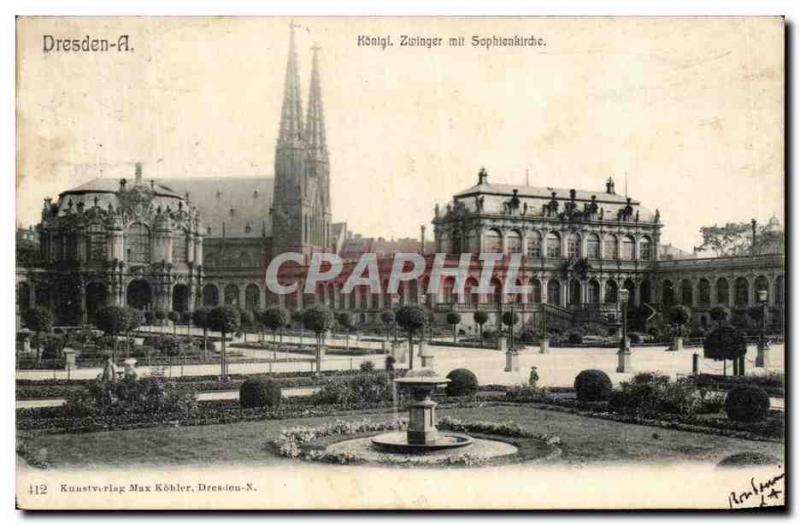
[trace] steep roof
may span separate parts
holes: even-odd
[[[269,211],[272,205],[274,178],[264,177],[208,177],[206,178],[160,179],[160,182],[178,192],[185,197],[187,192],[190,204],[198,209],[203,227],[203,234],[209,237],[221,237],[224,222],[226,237],[250,237],[271,236],[271,220]]]

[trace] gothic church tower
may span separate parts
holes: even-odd
[[[330,216],[329,167],[321,93],[318,59],[318,49],[314,48],[307,117],[304,123],[295,45],[294,27],[292,25],[287,63],[280,126],[275,155],[275,182],[272,211],[272,256],[288,251],[298,252],[306,255],[330,249]]]

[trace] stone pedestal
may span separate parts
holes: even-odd
[[[542,339],[540,343],[540,354],[545,354],[549,352],[549,339]]]
[[[421,341],[419,345],[419,355],[421,362],[421,366],[424,368],[433,368],[434,362],[434,356],[431,348],[425,341]]]
[[[409,444],[419,444],[421,445],[434,443],[438,438],[438,431],[435,425],[435,411],[436,403],[426,396],[425,399],[416,401],[409,406],[409,424],[407,432],[407,439]]]
[[[506,365],[504,371],[507,372],[517,372],[520,370],[519,365],[519,353],[515,351],[506,351]]]
[[[757,354],[755,362],[755,367],[762,368],[769,366],[769,349],[767,343],[763,344],[759,343],[757,347]]]
[[[503,352],[507,351],[507,342],[506,337],[502,336],[498,338],[497,343],[497,350]]]
[[[65,360],[65,370],[73,370],[77,368],[76,363],[76,350],[69,348],[64,348],[63,353]]]
[[[618,359],[618,365],[616,371],[618,373],[632,373],[631,361],[631,357],[630,342],[626,339],[623,345],[617,353]]]
[[[699,356],[698,352],[693,354],[692,363],[692,371],[693,375],[698,375],[699,371]]]

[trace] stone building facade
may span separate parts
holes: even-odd
[[[90,321],[98,308],[107,304],[132,306],[140,309],[187,310],[199,295],[203,281],[203,240],[197,212],[190,202],[167,187],[142,177],[141,165],[137,165],[133,180],[98,179],[60,194],[57,202],[45,199],[41,223],[37,226],[40,248],[38,265],[17,269],[18,306],[21,311],[37,304],[49,307],[57,314],[57,323],[73,323]]]

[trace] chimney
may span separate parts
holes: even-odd
[[[756,255],[756,231],[757,223],[755,218],[751,219],[752,238],[751,245],[751,255]]]
[[[615,186],[614,181],[612,177],[609,177],[606,182],[606,193],[611,195],[615,194]]]

